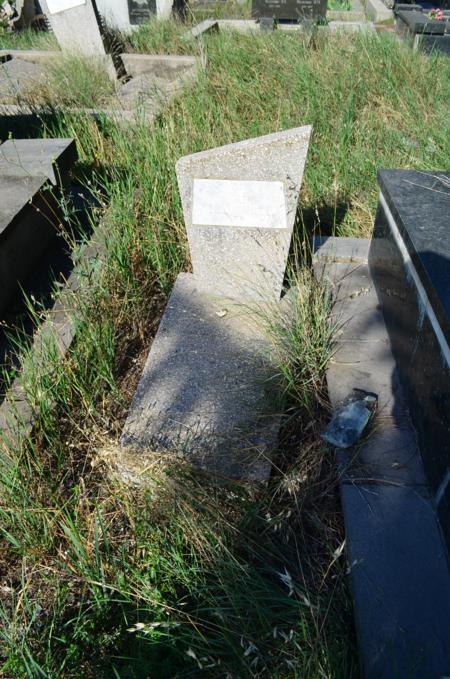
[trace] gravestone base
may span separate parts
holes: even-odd
[[[252,17],[256,19],[267,18],[272,18],[281,21],[286,21],[296,23],[300,21],[309,19],[315,21],[319,19],[325,19],[327,10],[327,0],[252,0]]]
[[[264,356],[268,351],[268,344],[256,318],[246,307],[228,299],[215,297],[200,291],[193,275],[184,273],[179,275],[168,302],[136,392],[121,438],[121,446],[134,452],[138,461],[140,449],[158,454],[167,453],[185,457],[196,466],[217,477],[264,482],[269,478],[271,452],[276,444],[280,422],[266,381],[273,371]]]

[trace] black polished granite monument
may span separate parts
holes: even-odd
[[[445,9],[440,20],[431,19],[429,10],[424,8],[420,5],[396,4],[394,11],[396,23],[396,30],[400,36],[411,43],[415,49],[419,49],[425,53],[430,53],[434,51],[438,51],[450,55],[450,11]]]
[[[450,173],[395,170],[384,170],[379,172],[380,197],[369,257],[370,268],[377,290],[401,379],[406,390],[412,417],[416,430],[426,472],[447,544],[450,549]]]
[[[305,19],[316,20],[325,18],[327,7],[327,0],[252,0],[252,18],[271,17],[283,21],[297,22]]]

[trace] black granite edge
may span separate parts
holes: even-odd
[[[415,10],[399,10],[396,14],[402,21],[408,25],[408,27],[416,33],[421,33],[442,35],[444,34],[446,22],[442,21],[435,21],[430,19],[424,14]]]
[[[430,302],[433,311],[438,321],[441,331],[450,347],[450,327],[448,315],[432,282],[426,269],[423,264],[412,240],[394,201],[391,196],[389,188],[384,181],[384,173],[403,172],[403,170],[379,170],[377,176],[381,192],[395,221],[403,241],[411,258],[412,263],[415,269]],[[442,173],[444,171],[436,171],[434,174]]]

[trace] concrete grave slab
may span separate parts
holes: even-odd
[[[186,33],[183,35],[182,39],[185,41],[189,41],[200,37],[207,33],[218,32],[219,30],[219,21],[215,19],[207,19],[197,24]]]
[[[25,92],[35,86],[43,75],[43,71],[42,66],[20,58],[10,59],[2,62],[0,57],[0,100],[15,102]]]
[[[0,314],[4,311],[11,300],[18,291],[21,283],[30,273],[55,236],[59,233],[63,219],[59,203],[60,187],[70,184],[69,171],[77,158],[76,146],[74,139],[46,139],[32,140],[9,140],[0,145],[0,192],[2,199],[0,206]]]
[[[387,7],[382,0],[365,0],[365,4],[366,14],[369,19],[375,23],[392,23],[394,20],[394,14],[392,10]]]
[[[271,373],[271,367],[263,357],[268,348],[266,340],[250,310],[229,299],[218,299],[200,290],[193,274],[179,274],[149,355],[121,437],[121,446],[135,450],[136,460],[143,459],[143,451],[159,451],[184,455],[196,465],[219,477],[266,481],[270,473],[270,453],[276,442],[280,420],[275,411],[265,381]],[[124,477],[131,474],[122,469]]]
[[[77,159],[76,141],[72,138],[59,139],[13,139],[5,141],[0,147],[0,176],[4,175],[21,177],[28,176],[45,176],[54,185],[67,185],[70,181],[69,172]]]
[[[216,295],[247,299],[280,299],[311,131],[309,125],[221,147],[181,158],[176,165],[177,174],[195,279],[200,289]]]
[[[152,122],[164,106],[184,87],[196,80],[200,67],[200,61],[197,57],[172,55],[119,54],[118,59],[126,69],[131,79],[124,83],[117,83],[116,92],[102,108],[84,108],[71,107],[65,110],[75,113],[81,113],[99,118],[106,116],[128,124],[134,120]],[[45,65],[61,57],[61,52],[28,50],[1,50],[0,55],[0,62],[13,63],[17,60],[23,62],[32,69],[31,73],[45,74]],[[9,96],[10,84],[8,79],[6,94],[2,99],[1,78],[0,79],[0,115],[11,116],[35,116],[39,112],[46,113],[45,105],[38,109],[34,104],[27,103],[27,91],[14,91],[13,96]]]

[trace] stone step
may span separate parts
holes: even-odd
[[[336,410],[355,388],[377,393],[378,410],[369,432],[355,449],[336,450],[340,473],[341,497],[345,523],[348,564],[363,671],[365,679],[432,679],[449,675],[450,660],[450,576],[446,551],[432,496],[429,489],[416,437],[383,316],[367,262],[368,240],[329,238],[315,241],[314,267],[317,278],[332,285],[334,294],[333,321],[335,325],[334,356],[326,375],[332,408]]]
[[[255,317],[245,307],[232,300],[212,296],[200,291],[193,275],[185,273],[178,276],[150,352],[121,437],[121,446],[135,451],[136,466],[145,467],[143,453],[159,451],[184,455],[196,465],[219,477],[263,481],[269,478],[271,449],[275,446],[279,427],[279,420],[265,381],[272,371],[263,356],[269,347]],[[123,469],[123,476],[133,479],[134,471]]]

